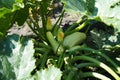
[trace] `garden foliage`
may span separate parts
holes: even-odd
[[[92,79],[113,80],[120,80],[120,23],[120,0],[60,0],[63,4],[63,9],[60,16],[54,24],[51,20],[51,16],[54,15],[52,11],[55,9],[54,5],[54,0],[0,0],[0,80],[62,80],[79,80],[83,79],[88,80],[86,79],[94,80]],[[20,26],[25,23],[27,23],[29,27],[33,32],[35,37],[21,36],[15,35],[8,35],[7,32],[15,23]],[[60,27],[62,20],[64,16],[64,12],[75,14],[80,14],[83,16],[79,20],[75,22],[71,25],[66,28]],[[42,23],[42,25],[39,24],[40,20]]]

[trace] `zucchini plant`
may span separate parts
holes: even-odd
[[[119,24],[120,20],[119,19],[119,13],[118,9],[120,8],[118,0],[103,0],[105,1],[97,0],[60,0],[63,4],[63,8],[61,14],[54,24],[51,20],[51,16],[55,14],[51,13],[54,9],[54,0],[0,0],[0,76],[0,80],[57,80],[74,80],[72,79],[79,80],[83,79],[88,80],[88,79],[92,80],[94,79],[111,80],[120,80],[120,57],[119,52],[120,48],[119,41],[120,37],[119,31],[120,33]],[[29,37],[14,35],[8,35],[7,30],[11,28],[14,23],[20,26],[25,23],[29,25],[28,26],[34,34],[35,37]],[[65,12],[69,12],[74,14],[74,12],[79,13],[83,15],[79,20],[75,22],[66,29],[60,27]],[[40,25],[40,20],[43,25]]]
[[[119,0],[107,0],[103,1],[99,0],[62,0],[62,1],[64,4],[64,8],[66,11],[66,12],[74,14],[78,13],[82,15],[83,15],[83,22],[81,23],[77,23],[82,20],[81,19],[74,23],[78,25],[77,26],[73,24],[71,27],[66,30],[66,34],[68,34],[67,30],[68,31],[72,32],[79,31],[85,32],[87,35],[86,43],[86,47],[76,46],[70,49],[70,52],[75,53],[75,51],[80,52],[81,54],[81,50],[84,51],[85,51],[82,57],[80,58],[79,59],[78,55],[73,57],[73,59],[76,57],[75,62],[76,60],[78,65],[75,64],[75,67],[79,65],[80,68],[77,68],[77,70],[74,70],[74,73],[78,73],[76,72],[79,71],[84,77],[84,72],[86,72],[85,78],[86,77],[91,77],[89,76],[95,77],[101,79],[105,79],[105,76],[110,79],[114,79],[119,80],[120,78],[120,73],[119,75],[120,68],[120,64],[119,66],[120,61],[118,60],[120,55],[119,54],[119,39],[118,37],[120,32],[119,29],[119,13],[118,9],[120,8],[119,4]],[[102,65],[100,64],[98,68],[97,66],[97,63],[94,64],[94,62],[90,63],[88,63],[88,61],[91,62],[91,60],[89,60],[87,61],[88,58],[84,59],[82,58],[85,57],[90,57],[90,58],[91,59],[96,59],[97,62],[97,59],[101,63],[105,63],[104,67],[104,69],[106,64],[109,67],[104,70],[102,70],[99,68],[101,66],[102,69]],[[102,76],[100,77],[96,75],[92,75],[94,74],[92,72],[88,73],[89,69],[83,72],[84,68],[86,69],[86,67],[92,67],[92,69],[89,71],[94,71],[93,69],[96,69],[95,72],[99,73],[104,75],[102,78]],[[115,78],[114,73],[109,72],[109,71],[107,72],[107,69],[111,68],[112,68],[118,77]],[[104,73],[108,72],[112,76],[111,78],[107,73],[106,75]],[[111,65],[113,65],[116,70],[114,69],[113,68]],[[92,55],[95,53],[97,55]],[[71,59],[71,61],[75,61],[74,60]],[[80,62],[77,61],[82,60],[81,62]],[[110,62],[108,65],[107,62]],[[77,79],[81,79],[82,75],[80,78]],[[105,70],[106,70],[106,72],[104,72]],[[72,76],[73,78],[75,77],[73,76]],[[114,57],[112,56],[115,55]],[[78,70],[79,69],[80,69],[82,70]],[[101,70],[100,72],[99,69]],[[114,4],[114,8],[113,6]],[[92,60],[94,61],[96,60]],[[82,62],[83,61],[83,64]]]

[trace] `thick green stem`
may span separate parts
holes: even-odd
[[[72,33],[76,32],[76,30],[72,28],[79,25],[78,23],[73,23],[65,32],[65,34],[66,36]]]
[[[90,21],[91,20],[88,20],[86,21],[82,24],[76,28],[74,29],[77,31],[78,31],[84,28]]]
[[[83,50],[92,52],[94,54],[99,55],[106,59],[108,61],[116,68],[119,73],[120,71],[120,67],[112,60],[107,56],[106,57],[105,53],[100,52],[100,51],[89,48],[81,46],[76,46],[72,48],[68,51],[81,50]]]
[[[42,61],[40,68],[44,68],[45,65],[48,58],[48,53],[44,53],[43,57],[41,63]]]
[[[79,26],[79,24],[83,22],[86,17],[84,16],[70,26],[65,32],[65,34],[69,34],[67,33],[73,30],[78,26]]]
[[[107,56],[106,57],[105,53],[100,52],[100,51],[89,48],[81,48],[87,51],[90,51],[95,54],[99,55],[103,57],[108,61],[120,72],[120,67],[112,60]]]
[[[49,49],[43,48],[35,48],[35,51],[39,53],[44,53],[42,54],[46,53],[49,53],[51,51]]]
[[[58,68],[61,68],[63,66],[64,60],[65,55],[64,52],[59,56],[58,64]]]
[[[61,24],[62,18],[63,20],[64,12],[66,11],[62,11],[61,15],[60,16],[56,22],[55,23],[53,27],[53,30],[57,25],[58,23]],[[60,25],[59,25],[59,26],[60,26]]]
[[[45,36],[47,29],[46,30],[47,21],[47,17],[48,17],[47,13],[48,9],[46,8],[48,8],[48,4],[47,3],[49,2],[43,1],[40,5],[40,15],[42,20],[42,24],[43,34],[46,39],[46,34]]]
[[[71,71],[68,75],[66,80],[73,80],[73,75],[74,77],[75,72]]]
[[[117,80],[120,80],[120,77],[109,67],[105,64],[93,58],[86,56],[78,56],[74,57],[71,61],[72,62],[79,60],[83,60],[92,62],[99,66],[105,70],[110,74]]]
[[[88,77],[95,77],[101,80],[111,80],[111,79],[101,74],[94,72],[84,72],[86,73],[82,73],[82,76],[83,78]]]
[[[94,63],[81,63],[75,66],[78,68],[82,68],[88,66],[99,66]]]
[[[72,29],[72,26],[74,27],[74,26],[77,26],[78,25],[78,23],[75,23],[72,25],[70,29],[66,30],[65,35],[68,35],[72,33],[80,31],[81,29],[83,29],[84,27],[89,24],[90,20],[88,20],[81,24],[80,26],[77,27],[75,29],[74,28]],[[72,30],[71,29],[72,29]]]

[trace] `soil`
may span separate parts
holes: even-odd
[[[30,29],[29,27],[25,22],[23,26],[12,25],[14,26],[12,28],[8,30],[8,35],[15,34],[21,35],[24,36],[33,35],[33,33]],[[65,13],[62,21],[61,27],[67,26],[68,27],[73,23],[78,20],[78,19],[82,16],[74,14],[69,14]],[[59,17],[61,13],[62,9],[62,4],[58,2],[57,1],[54,5],[57,7],[59,7],[55,9],[54,12],[56,18],[51,17],[53,18],[51,18],[53,25]],[[41,24],[40,23],[40,25],[41,25]]]

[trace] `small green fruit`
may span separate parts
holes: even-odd
[[[75,32],[65,37],[63,41],[63,45],[64,47],[69,49],[70,48],[83,42],[86,38],[86,34],[81,32]]]

